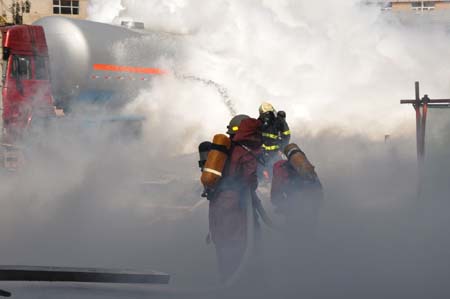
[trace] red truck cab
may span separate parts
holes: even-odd
[[[50,80],[48,49],[43,28],[41,26],[19,25],[14,26],[0,27],[1,35],[1,64],[2,94],[2,128],[3,138],[11,142],[19,138],[22,134],[30,125],[33,119],[37,117],[48,117],[54,114],[53,103]]]

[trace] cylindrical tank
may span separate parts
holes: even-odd
[[[285,147],[284,152],[289,162],[296,171],[304,178],[315,179],[317,176],[315,172],[314,167],[309,161],[303,151],[299,148],[297,144],[291,143]]]
[[[199,167],[200,168],[202,172],[207,160],[208,154],[211,149],[212,143],[208,141],[203,141],[205,142],[200,143],[198,148],[199,154],[199,159],[198,163]]]
[[[231,145],[231,141],[228,136],[222,134],[218,134],[214,136],[214,137],[204,166],[202,170],[201,181],[205,188],[206,189],[214,189],[220,179],[221,179],[223,170],[226,162]]]
[[[154,76],[162,75],[166,70],[161,70],[161,58],[172,57],[176,46],[175,38],[171,34],[138,31],[118,26],[83,20],[78,20],[61,17],[44,17],[33,24],[43,26],[49,51],[49,57],[53,94],[55,101],[66,103],[75,99],[103,102],[111,102],[122,104],[133,97],[140,88],[149,87]]]

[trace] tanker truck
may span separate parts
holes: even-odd
[[[145,118],[138,115],[125,115],[121,113],[122,109],[141,89],[151,87],[153,77],[164,75],[166,71],[156,66],[162,57],[170,56],[176,46],[173,37],[169,34],[151,32],[82,20],[77,20],[61,17],[47,17],[37,21],[32,25],[21,25],[1,27],[1,65],[2,91],[1,102],[2,112],[0,122],[3,153],[3,165],[15,160],[7,155],[15,150],[17,143],[37,120],[72,116],[82,116],[86,118],[100,118],[104,121],[140,123]]]

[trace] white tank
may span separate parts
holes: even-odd
[[[134,97],[140,88],[150,88],[152,79],[156,76],[160,76],[162,71],[161,62],[164,58],[173,58],[178,47],[176,38],[171,34],[139,31],[117,26],[82,20],[77,20],[61,17],[46,17],[35,22],[34,25],[43,26],[48,46],[53,94],[56,102],[64,105],[75,100],[97,100],[103,102],[123,104]]]

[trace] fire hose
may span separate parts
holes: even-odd
[[[11,293],[7,291],[3,290],[0,289],[0,296],[3,297],[11,297]]]
[[[253,202],[253,206],[255,210],[261,218],[264,223],[270,228],[274,230],[279,230],[277,227],[270,218],[267,213],[264,207],[263,206],[261,201],[255,192],[253,192],[252,200]]]

